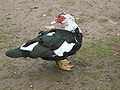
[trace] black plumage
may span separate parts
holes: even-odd
[[[27,47],[32,44],[38,42],[38,44],[34,47],[32,51],[22,50],[21,51],[20,47],[16,48],[17,49],[8,50],[6,53],[7,56],[13,58],[25,57],[36,58],[41,57],[42,59],[49,60],[61,60],[65,59],[69,56],[74,54],[74,52],[75,54],[77,50],[79,50],[82,44],[82,33],[80,33],[78,28],[76,28],[75,32],[72,32],[60,29],[52,29],[48,31],[44,31],[39,33],[39,35],[35,38],[31,40],[30,40],[22,47]],[[54,51],[55,50],[59,48],[65,41],[69,44],[69,43],[73,43],[75,44],[72,49],[68,52],[64,52],[63,55],[63,56],[56,55]],[[53,33],[53,35],[48,35],[51,33]]]

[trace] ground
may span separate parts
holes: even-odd
[[[120,86],[120,28],[120,0],[0,0],[0,90],[119,90]],[[50,24],[50,22],[54,19],[56,15],[61,12],[65,12],[71,14],[78,19],[76,21],[80,27],[84,34],[83,45],[81,49],[74,55],[68,58],[72,63],[75,66],[73,71],[71,72],[64,71],[56,68],[55,62],[45,61],[39,58],[37,59],[32,59],[28,58],[27,60],[23,58],[15,59],[10,58],[5,56],[5,51],[19,46],[25,42],[37,36],[39,31],[46,30],[45,26]],[[59,24],[55,26],[59,28],[65,27]]]

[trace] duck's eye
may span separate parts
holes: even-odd
[[[65,19],[65,17],[60,17],[60,19]]]

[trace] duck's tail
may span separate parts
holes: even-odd
[[[6,56],[13,58],[17,58],[24,57],[23,51],[18,48],[17,48],[10,50],[6,51],[5,55],[6,53]]]

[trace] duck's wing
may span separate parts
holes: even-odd
[[[29,40],[29,41],[18,48],[10,50],[6,52],[6,55],[13,58],[26,57],[36,58],[40,57],[47,60],[61,60],[66,58],[66,57],[75,53],[76,49],[74,51],[73,49],[78,46],[76,46],[76,42],[75,35],[72,33],[64,30],[58,29],[53,29],[53,30],[42,32],[41,32],[39,36],[31,40]]]
[[[52,50],[54,50],[60,47],[61,44],[66,41],[67,43],[71,43],[75,42],[75,40],[74,35],[70,32],[64,30],[58,29],[53,29],[53,30],[42,32],[41,32],[39,36],[33,39],[28,41],[28,42],[24,44],[19,48],[22,50],[28,50],[24,48],[29,48],[29,47],[33,48],[37,45],[40,44]],[[31,51],[34,49],[31,49],[27,51]]]

